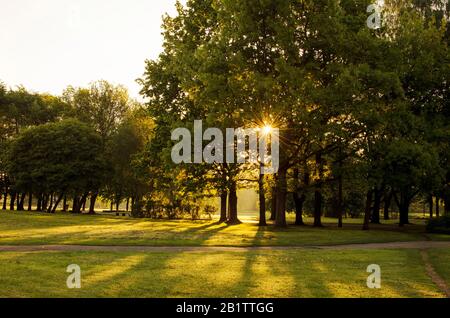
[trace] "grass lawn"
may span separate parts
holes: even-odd
[[[425,240],[423,221],[418,220],[416,225],[407,226],[401,229],[391,221],[387,224],[381,225],[373,225],[371,231],[361,231],[361,220],[347,220],[344,229],[338,229],[335,220],[324,218],[325,228],[301,227],[292,226],[286,229],[276,229],[271,226],[264,228],[260,228],[255,224],[247,223],[236,226],[228,226],[210,221],[198,221],[194,222],[188,220],[176,221],[136,219],[106,216],[75,215],[59,213],[54,215],[32,212],[15,212],[1,211],[0,216],[0,245],[13,245],[66,244],[89,245],[138,245],[161,246],[288,246],[315,245],[331,245],[355,243],[365,243]],[[449,240],[450,236],[428,236],[434,239]]]
[[[339,250],[294,250],[217,252],[89,252],[85,251],[69,252],[0,252],[0,297],[232,297],[445,297],[427,275],[419,250],[394,249],[386,250]],[[430,238],[438,240],[449,240],[449,236],[425,236],[423,221],[415,220],[416,224],[400,229],[393,221],[383,225],[373,226],[371,231],[361,231],[361,220],[347,220],[345,229],[338,229],[334,220],[324,218],[325,228],[295,227],[279,230],[273,227],[259,228],[256,224],[246,223],[236,226],[228,226],[210,221],[163,221],[105,216],[74,215],[59,213],[55,215],[36,213],[1,211],[0,216],[0,245],[46,245],[50,244],[73,245],[138,245],[161,246],[278,246],[336,245],[354,243],[374,243],[423,240]],[[430,250],[430,260],[438,273],[450,284],[450,252],[447,248]],[[82,271],[82,288],[77,291],[66,288],[66,267],[71,264],[78,264]],[[380,264],[382,272],[382,288],[378,290],[368,289],[365,283],[369,274],[365,271],[370,264]]]
[[[26,253],[4,252],[0,253],[0,297],[252,297],[408,297],[444,297],[425,273],[419,251],[415,250],[328,251],[306,250],[301,251],[227,252],[195,253],[117,253],[67,252],[34,252]],[[366,281],[369,274],[365,272],[367,267],[371,263],[380,264],[382,273],[382,288],[376,290],[367,288]],[[66,288],[66,267],[70,264],[78,264],[81,268],[81,289],[75,290]],[[450,254],[446,251],[447,262]]]

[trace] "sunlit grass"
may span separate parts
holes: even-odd
[[[425,273],[419,251],[415,250],[328,251],[300,250],[295,251],[180,253],[141,253],[43,252],[22,253],[6,252],[0,253],[0,297],[357,297],[444,297]],[[378,290],[368,289],[366,285],[367,275],[366,268],[371,263],[380,264],[382,271],[382,288]],[[67,273],[65,268],[70,264],[79,264],[82,272],[82,288],[78,290],[69,290],[66,286]]]
[[[353,220],[342,229],[338,229],[333,219],[324,219],[325,228],[301,227],[290,226],[286,229],[276,229],[272,226],[261,228],[253,223],[246,223],[235,226],[228,226],[224,224],[218,224],[213,221],[201,221],[179,220],[175,221],[139,219],[117,217],[61,214],[52,215],[40,213],[16,212],[4,212],[0,213],[0,245],[13,245],[28,244],[32,245],[45,244],[109,245],[190,246],[259,246],[263,245],[272,246],[330,245],[339,244],[385,242],[425,240],[423,224],[410,226],[400,229],[396,225],[390,224],[372,226],[372,231],[362,231],[358,220]],[[438,239],[450,239],[446,236]]]

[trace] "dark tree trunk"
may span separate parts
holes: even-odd
[[[299,195],[300,187],[298,186],[299,180],[299,169],[297,168],[298,169],[294,169],[294,176],[293,174],[294,181],[294,185],[293,200],[295,205],[295,209],[296,215],[295,225],[299,226],[303,226],[304,225],[303,216],[303,206],[305,198],[305,194]]]
[[[440,199],[437,195],[436,197],[436,217],[439,218],[440,216]]]
[[[96,192],[92,194],[90,198],[89,210],[89,214],[95,214],[95,204],[98,196],[98,192]],[[128,210],[128,205],[129,199],[127,199],[127,212]]]
[[[296,216],[295,225],[300,226],[306,225],[305,224],[303,220],[303,208],[305,199],[305,195],[301,195],[301,196],[296,192],[293,193],[293,198],[295,206],[296,212]]]
[[[344,210],[343,201],[343,160],[344,160],[342,152],[343,152],[342,145],[341,147],[340,145],[338,155],[339,153],[339,160],[338,167],[339,165],[338,186],[338,198],[337,202],[338,214],[338,228],[343,228],[343,208]]]
[[[316,180],[315,189],[314,212],[314,227],[321,227],[323,226],[321,221],[322,213],[322,187],[323,169],[322,155],[319,151],[316,156],[316,166],[317,174],[319,178]]]
[[[134,195],[132,199],[132,207],[131,212],[132,216],[136,218],[140,218],[143,217],[142,208],[143,208],[142,197],[140,196]]]
[[[79,212],[80,214],[80,207],[81,209],[80,203],[80,199],[78,195],[75,195],[73,199],[72,213],[78,214]]]
[[[32,201],[33,195],[31,191],[30,191],[28,195],[28,211],[32,211]]]
[[[15,208],[16,194],[17,193],[13,192],[10,195],[10,210],[13,211],[14,211]]]
[[[39,194],[37,200],[37,204],[36,211],[42,211],[42,194]]]
[[[56,214],[56,210],[58,206],[65,196],[64,194],[60,194],[57,198],[54,204],[52,205],[54,206],[49,207],[49,211],[47,212],[52,213],[54,214],[55,212]]]
[[[429,207],[429,211],[430,219],[434,218],[433,217],[433,212],[434,214],[433,207],[433,196],[431,195],[429,195],[428,200]]]
[[[369,230],[369,225],[371,217],[371,211],[373,195],[373,191],[372,189],[367,192],[366,200],[365,213],[364,219],[363,230]]]
[[[265,226],[267,225],[266,218],[266,200],[264,186],[264,174],[260,174],[259,177],[259,183],[258,181],[259,189],[259,226]]]
[[[396,197],[397,204],[399,208],[400,219],[399,224],[402,228],[405,225],[410,224],[409,219],[409,208],[411,199],[408,194],[408,190],[404,190],[400,192],[400,199],[399,201]]]
[[[272,195],[271,206],[271,210],[270,221],[275,221],[276,217],[277,201],[277,187],[272,187]]]
[[[87,194],[83,196],[82,203],[82,211],[85,212],[86,208],[86,203],[88,194],[87,196]]]
[[[237,192],[236,183],[237,182],[233,181],[230,186],[229,193],[229,216],[228,221],[227,223],[231,225],[239,224],[241,223],[238,218],[237,199]]]
[[[445,215],[449,216],[450,214],[450,197],[448,193],[447,193],[444,196],[443,201],[444,199],[444,207]],[[447,189],[447,192],[449,191],[450,191],[450,189]]]
[[[50,195],[47,194],[43,195],[42,205],[41,207],[42,211],[45,211],[47,208],[49,201],[49,196]]]
[[[63,212],[67,212],[67,195],[64,195],[63,202]]]
[[[342,173],[341,171],[338,180],[338,201],[337,205],[338,209],[338,226],[339,228],[343,228],[343,182]],[[342,163],[340,163],[340,167],[342,170]]]
[[[404,226],[405,225],[410,224],[409,219],[409,203],[405,202],[401,205],[400,210],[400,226]]]
[[[287,227],[286,218],[286,211],[287,189],[287,171],[283,169],[278,172],[277,194],[276,196],[277,200],[276,207],[276,211],[275,226],[280,227]]]
[[[392,200],[392,191],[389,191],[385,193],[384,200],[384,220],[390,220],[390,216],[389,213]]]
[[[223,190],[221,191],[220,200],[220,218],[219,223],[223,223],[227,221],[227,204],[228,194],[227,190]]]
[[[126,210],[128,213],[129,210],[129,206],[130,200],[131,199],[127,198],[126,203]]]
[[[3,199],[3,203],[2,210],[6,210],[7,206],[7,201],[8,193],[5,192],[4,195]]]
[[[380,224],[380,210],[381,206],[382,190],[380,190],[377,188],[375,188],[374,193],[373,212],[371,218],[371,222],[374,224]]]
[[[18,195],[18,208],[17,206],[18,211],[22,211],[26,210],[24,208],[25,199],[26,197],[26,193],[22,193],[20,196],[20,200]]]

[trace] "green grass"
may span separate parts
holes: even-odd
[[[89,245],[138,245],[161,246],[287,246],[326,245],[424,240],[424,226],[422,220],[416,225],[407,226],[401,229],[391,221],[387,224],[372,226],[372,231],[361,231],[361,220],[347,220],[344,229],[338,229],[334,219],[324,219],[325,228],[301,227],[290,226],[286,229],[276,229],[272,226],[261,228],[255,224],[247,223],[236,226],[229,226],[208,221],[193,221],[185,220],[175,221],[138,219],[104,216],[74,215],[58,213],[54,215],[32,212],[8,212],[2,211],[0,215],[0,245],[13,245],[66,244]],[[450,239],[447,235],[436,239]]]
[[[444,297],[425,273],[418,250],[327,251],[307,250],[296,251],[181,253],[149,253],[35,252],[26,253],[4,252],[0,253],[0,297],[252,297],[349,297],[353,298],[368,297]],[[70,264],[78,264],[81,268],[82,288],[78,290],[71,290],[66,287],[66,267]],[[369,264],[380,264],[382,272],[382,288],[377,290],[367,288],[366,283],[368,275],[365,270]]]

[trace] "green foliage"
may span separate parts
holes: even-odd
[[[99,186],[104,168],[102,161],[101,140],[97,133],[87,126],[75,120],[67,120],[59,122],[34,127],[23,131],[10,145],[8,160],[8,171],[10,178],[14,181],[16,189],[24,192],[31,191],[43,193],[56,193],[61,194],[78,193],[91,190]]]

